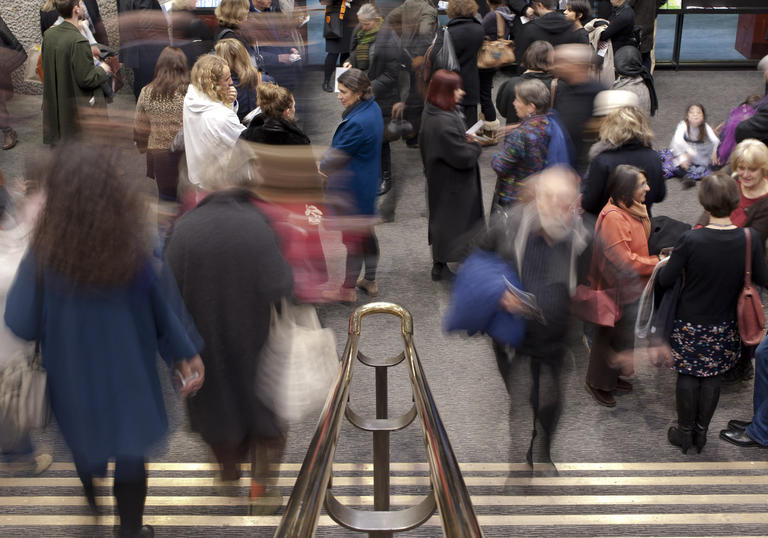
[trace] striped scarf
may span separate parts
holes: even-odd
[[[374,42],[382,25],[382,21],[380,19],[376,26],[372,29],[368,31],[360,30],[357,35],[357,46],[355,50],[356,58],[356,67],[366,72],[369,68],[370,62],[369,53],[370,47]]]

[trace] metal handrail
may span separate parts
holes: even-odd
[[[474,538],[483,536],[458,464],[434,401],[413,343],[413,323],[411,314],[399,305],[376,301],[357,308],[350,318],[349,333],[337,380],[329,394],[281,521],[275,533],[274,537],[307,538],[314,536],[322,504],[326,499],[337,442],[348,399],[353,361],[358,355],[358,342],[363,317],[375,313],[386,313],[401,317],[401,329],[413,392],[414,403],[422,428],[427,452],[432,490],[446,537]],[[383,512],[371,512],[372,517]]]

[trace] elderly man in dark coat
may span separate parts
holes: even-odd
[[[240,463],[250,456],[252,481],[251,496],[257,498],[266,492],[267,452],[273,448],[280,452],[284,443],[283,431],[274,414],[261,402],[256,393],[256,377],[262,349],[269,333],[271,305],[292,294],[292,271],[280,253],[276,237],[265,217],[256,206],[251,191],[241,188],[226,188],[211,194],[175,223],[167,242],[166,257],[175,276],[184,301],[206,345],[201,354],[206,367],[206,382],[195,398],[188,401],[191,426],[211,448],[222,467],[220,478],[226,481],[238,480],[240,473]]]
[[[49,28],[43,36],[42,53],[43,85],[43,142],[47,144],[55,144],[61,139],[73,137],[78,131],[79,108],[100,106],[106,108],[106,102],[100,89],[101,84],[108,81],[111,71],[105,63],[95,66],[88,40],[80,33],[77,27],[83,8],[78,0],[71,0],[64,4],[57,3],[59,13],[64,20],[60,25]]]

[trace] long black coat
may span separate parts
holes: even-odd
[[[644,146],[638,141],[632,140],[616,148],[600,152],[593,158],[583,183],[582,206],[585,211],[597,216],[609,200],[608,179],[610,175],[617,166],[623,164],[632,165],[644,170],[650,189],[646,196],[646,205],[650,215],[653,203],[660,202],[666,197],[666,189],[659,154],[651,148]]]
[[[253,205],[250,193],[242,189],[230,189],[213,193],[175,223],[167,243],[166,257],[175,276],[185,304],[205,344],[201,355],[206,368],[204,385],[194,398],[188,399],[191,427],[201,434],[206,443],[238,442],[248,435],[271,437],[279,435],[280,430],[273,414],[257,398],[255,383],[260,354],[268,336],[270,317],[270,305],[292,294],[292,271],[280,253],[275,235],[262,213]]]
[[[443,110],[430,103],[426,103],[422,118],[419,143],[427,184],[427,193],[429,214],[428,239],[432,247],[434,261],[445,262],[463,260],[469,242],[484,228],[484,216],[478,160],[482,148],[477,144],[466,140],[464,123],[458,112]]]
[[[375,40],[369,47],[369,66],[366,74],[371,82],[374,99],[380,107],[385,118],[391,116],[391,110],[393,105],[400,100],[399,81],[401,68],[402,50],[397,36],[388,24],[383,24],[378,33]],[[357,67],[356,62],[356,51],[358,43],[358,33],[361,29],[359,25],[354,30],[349,60],[353,67]]]
[[[485,35],[481,22],[475,18],[468,18],[458,17],[448,22],[447,27],[460,67],[460,72],[463,88],[466,93],[462,101],[461,105],[478,105],[480,94],[479,73],[477,65],[477,54],[483,43]]]

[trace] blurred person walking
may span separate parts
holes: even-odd
[[[414,148],[418,147],[418,135],[420,128],[420,122],[423,111],[426,89],[424,84],[426,80],[424,75],[425,65],[425,55],[436,33],[438,26],[438,12],[436,8],[437,3],[433,0],[405,0],[402,4],[391,11],[387,17],[387,21],[398,36],[403,50],[403,60],[410,71],[410,84],[406,103],[405,118],[413,127],[411,135],[406,137],[406,143],[408,147]]]
[[[528,177],[546,167],[550,140],[549,130],[552,119],[547,116],[551,100],[549,91],[542,81],[535,79],[527,79],[517,84],[514,89],[516,98],[513,104],[517,115],[523,121],[506,135],[502,149],[492,159],[491,166],[498,176],[492,202],[491,213],[507,206],[513,205],[519,199],[521,189]]]
[[[370,81],[364,72],[356,68],[350,68],[339,77],[339,100],[344,109],[341,122],[334,133],[330,148],[320,164],[320,171],[328,176],[327,190],[329,195],[337,200],[332,204],[337,215],[362,217],[363,221],[353,229],[342,230],[342,240],[347,249],[346,276],[340,290],[326,290],[325,299],[352,303],[356,301],[356,287],[362,288],[370,297],[378,295],[378,287],[375,280],[379,254],[379,247],[373,224],[369,222],[377,214],[375,205],[381,171],[381,149],[383,137],[383,121],[380,107],[374,100]],[[364,276],[358,279],[363,264],[365,268]]]
[[[645,208],[650,216],[652,204],[663,201],[666,196],[666,186],[662,170],[662,162],[657,152],[652,149],[653,134],[648,123],[647,118],[640,108],[633,106],[625,106],[611,112],[602,121],[599,132],[599,139],[589,151],[590,164],[582,185],[582,208],[587,212],[597,217],[610,200],[610,177],[618,165],[632,165],[643,171],[649,188],[645,201]]]
[[[193,66],[200,56],[209,52],[213,49],[213,41],[214,37],[212,29],[200,18],[198,18],[194,11],[197,4],[197,0],[173,0],[170,14],[170,22],[172,45],[181,49],[187,57],[189,67]]]
[[[429,85],[419,141],[422,161],[427,182],[428,222],[428,241],[432,248],[433,264],[430,277],[436,281],[454,276],[445,264],[462,260],[466,255],[470,243],[485,226],[478,159],[482,151],[480,145],[468,139],[458,107],[464,95],[459,74],[446,70],[438,70],[433,76]]]
[[[166,47],[161,53],[155,68],[155,78],[142,89],[137,102],[134,130],[134,139],[139,150],[146,153],[146,175],[156,181],[160,199],[167,201],[176,201],[178,192],[179,164],[181,153],[170,150],[175,137],[182,127],[184,102],[190,78],[186,55],[180,49],[173,47]]]
[[[13,96],[13,86],[11,78],[12,72],[24,64],[27,55],[22,46],[0,16],[0,129],[3,133],[2,150],[12,149],[17,144],[17,134],[11,125],[7,103]]]
[[[354,31],[349,59],[343,66],[348,67],[355,67],[364,71],[371,82],[374,98],[381,109],[385,126],[395,119],[401,119],[404,113],[406,94],[401,99],[401,91],[404,95],[408,91],[401,87],[401,49],[399,41],[393,30],[385,24],[378,9],[372,4],[364,4],[357,13],[359,24]],[[385,136],[382,146],[382,174],[379,194],[385,194],[392,188],[392,170],[390,142]],[[386,213],[382,210],[385,219],[394,221],[395,198],[393,195],[388,201]]]
[[[533,414],[533,431],[526,459],[532,470],[534,459],[546,462],[556,472],[551,457],[551,447],[563,406],[563,386],[561,377],[566,349],[566,341],[570,320],[570,301],[576,286],[576,259],[586,245],[587,233],[573,208],[578,198],[578,177],[566,168],[550,168],[531,178],[530,189],[532,200],[502,210],[494,215],[489,230],[479,243],[481,249],[496,253],[512,266],[519,276],[523,289],[535,296],[543,314],[543,321],[527,318],[524,339],[511,356],[509,346],[494,340],[493,347],[499,368],[508,391],[512,391],[512,361],[522,357],[527,359],[531,374],[530,402]],[[509,291],[505,291],[498,307],[514,314],[525,313],[522,303]],[[518,414],[519,409],[510,409],[510,421],[513,437],[519,434],[511,419]],[[538,437],[541,448],[540,457],[534,457],[535,442]]]
[[[120,537],[153,536],[152,528],[141,524],[147,488],[146,453],[162,439],[168,427],[156,362],[157,353],[178,370],[178,376],[187,382],[181,389],[182,396],[192,394],[202,386],[205,372],[198,351],[203,345],[186,316],[171,275],[153,259],[148,221],[148,204],[129,177],[118,172],[120,149],[104,144],[77,145],[65,142],[57,147],[43,185],[45,202],[32,234],[30,248],[22,261],[6,301],[5,322],[18,337],[38,342],[46,371],[51,407],[63,436],[70,449],[91,510],[97,514],[94,476],[105,476],[108,459],[115,459],[114,493],[120,518]]]
[[[633,370],[632,352],[634,345],[634,327],[639,298],[649,277],[660,260],[660,256],[650,256],[648,252],[648,242],[651,226],[644,200],[650,189],[645,175],[639,168],[629,165],[618,165],[609,178],[608,187],[610,199],[599,214],[595,227],[594,245],[589,280],[593,289],[611,290],[621,313],[614,326],[597,326],[590,352],[585,387],[598,404],[613,408],[616,404],[612,392],[632,392],[632,384],[618,375],[630,375]]]
[[[462,82],[462,87],[465,93],[460,105],[460,109],[464,116],[464,122],[467,129],[476,123],[478,118],[477,107],[480,100],[480,81],[477,60],[478,52],[483,43],[485,35],[482,24],[476,17],[477,11],[477,3],[473,0],[449,0],[446,12],[449,18],[446,28],[450,36],[459,65],[459,72]]]
[[[106,104],[102,92],[98,91],[101,85],[109,79],[111,71],[106,62],[95,66],[90,46],[78,29],[79,21],[83,8],[80,0],[54,0],[54,5],[60,16],[64,19],[62,23],[47,30],[44,35],[41,54],[43,74],[43,143],[48,144],[55,144],[61,140],[74,137],[79,131],[79,109],[97,107],[106,113]]]
[[[254,203],[256,199],[250,190],[254,185],[244,167],[222,169],[210,186],[212,190],[198,205],[175,222],[167,241],[166,258],[177,279],[184,302],[207,345],[201,352],[207,368],[206,383],[193,399],[187,401],[191,426],[210,447],[221,468],[216,483],[222,493],[239,492],[240,463],[247,460],[251,465],[250,499],[253,503],[252,513],[274,512],[279,506],[280,491],[268,488],[268,463],[279,463],[285,442],[285,427],[256,394],[256,381],[262,352],[269,333],[271,306],[290,296],[292,291],[292,271],[279,251],[277,239],[265,216]]]
[[[744,285],[747,241],[745,231],[751,235],[751,271],[752,282],[757,287],[765,286],[768,276],[762,243],[756,230],[739,228],[731,219],[732,212],[738,207],[740,195],[737,183],[725,173],[719,173],[704,177],[699,186],[699,201],[710,216],[709,223],[704,227],[686,232],[674,247],[667,265],[661,269],[658,284],[669,289],[679,278],[685,278],[676,311],[670,344],[678,375],[676,389],[677,426],[669,428],[668,437],[670,443],[681,448],[684,454],[693,445],[700,453],[705,444],[708,428],[719,400],[722,374],[735,366],[739,358],[741,346],[736,317],[737,303]]]
[[[210,189],[210,185],[226,169],[234,146],[245,127],[239,120],[236,113],[237,91],[233,84],[229,67],[224,59],[215,55],[203,55],[191,70],[191,81],[184,100],[183,111],[183,131],[186,161],[189,180],[195,189],[194,204],[202,198],[202,191]]]
[[[261,82],[261,75],[257,68],[252,65],[247,50],[237,39],[224,39],[217,42],[215,48],[216,55],[225,59],[229,67],[233,85],[237,90],[237,108],[236,112],[239,120],[243,121],[246,116],[257,107],[258,87]]]

